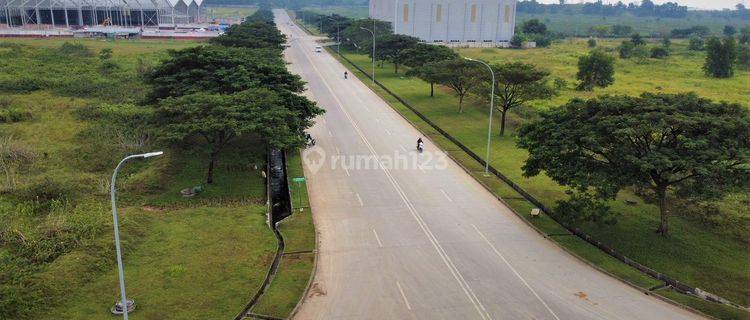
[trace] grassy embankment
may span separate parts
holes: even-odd
[[[744,305],[750,304],[750,292],[745,284],[750,283],[749,229],[748,194],[734,194],[715,204],[722,210],[720,216],[704,217],[695,212],[676,212],[672,220],[672,236],[663,238],[654,233],[658,219],[657,208],[629,192],[623,192],[617,200],[610,203],[612,209],[621,214],[615,226],[580,225],[593,236],[633,259],[684,282],[724,296]],[[560,105],[573,97],[590,97],[601,94],[639,94],[644,91],[659,91],[668,92],[695,91],[708,98],[740,102],[750,107],[749,95],[750,72],[742,71],[734,78],[725,80],[707,79],[701,72],[702,53],[686,52],[684,43],[674,43],[675,54],[666,60],[650,60],[643,64],[618,60],[616,82],[612,87],[592,93],[583,93],[573,90],[577,58],[587,51],[585,41],[575,40],[557,44],[548,49],[525,50],[479,49],[460,49],[462,55],[498,62],[514,60],[529,62],[551,70],[552,76],[566,80],[568,84],[555,99],[531,104],[510,114],[509,129],[504,138],[493,134],[492,165],[552,208],[556,200],[565,198],[564,189],[546,177],[524,178],[520,168],[527,155],[515,146],[514,130],[521,124],[531,119],[538,110]],[[444,88],[437,90],[435,97],[429,97],[429,85],[423,81],[394,74],[392,65],[386,64],[376,70],[378,80],[478,154],[483,155],[486,142],[487,102],[474,97],[467,103],[468,109],[462,114],[457,114],[457,99]],[[522,215],[527,216],[532,206],[500,181],[483,177],[479,165],[415,116],[406,108],[378,88],[373,89],[457,159]],[[554,238],[558,243],[606,270],[643,288],[658,284],[654,281],[576,238],[563,236]],[[661,290],[664,295],[718,317],[729,319],[750,318],[746,313]],[[529,219],[535,225],[551,235],[564,231],[549,218]],[[370,66],[369,58],[362,54],[347,53],[347,57],[367,71]],[[618,43],[601,41],[600,45],[612,48]],[[625,199],[637,201],[636,205],[625,204]]]
[[[280,223],[279,229],[285,239],[285,251],[280,263],[278,271],[269,289],[261,299],[252,312],[257,314],[268,315],[281,318],[286,318],[294,308],[307,287],[308,279],[310,279],[315,257],[316,239],[311,210],[309,204],[306,184],[291,182],[294,177],[304,177],[301,155],[296,152],[289,152],[287,160],[288,175],[294,211],[293,215]]]
[[[11,189],[3,175],[0,208],[0,319],[99,319],[110,317],[109,309],[119,296],[114,255],[112,220],[109,204],[108,179],[115,164],[125,154],[152,150],[160,147],[159,142],[149,141],[141,145],[90,112],[103,104],[115,104],[140,101],[148,89],[138,74],[166,57],[165,50],[194,46],[200,43],[184,41],[70,41],[84,46],[61,47],[66,40],[0,40],[0,111],[12,110],[25,116],[0,121],[0,138],[12,136],[16,145],[33,154],[31,162],[15,169],[16,186]],[[136,301],[138,308],[132,315],[132,319],[211,319],[232,317],[240,310],[262,282],[276,247],[274,236],[265,223],[265,190],[263,178],[255,166],[262,168],[265,156],[252,140],[242,138],[236,141],[219,160],[214,185],[204,185],[206,156],[191,144],[167,149],[163,157],[129,162],[118,178],[119,202],[128,295]],[[112,62],[120,66],[105,72],[96,54],[103,48],[113,48]],[[181,198],[178,190],[203,184],[204,192],[192,198]],[[299,296],[280,296],[278,304],[295,304]],[[289,283],[305,286],[306,277]],[[298,228],[312,235],[309,228]]]

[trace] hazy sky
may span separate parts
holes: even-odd
[[[735,5],[744,1],[742,0],[671,0],[671,2],[677,2],[681,5],[686,5],[690,7],[701,8],[715,9],[730,8],[734,8]],[[538,0],[538,2],[549,3],[557,3],[557,0]],[[655,3],[659,3],[670,2],[670,0],[654,0]],[[577,3],[582,1],[580,0],[566,0],[566,2],[571,3]],[[604,0],[605,3],[617,3],[618,0]],[[624,3],[635,2],[640,3],[640,1],[632,0],[623,0]],[[750,7],[750,0],[744,0],[746,6]],[[588,2],[594,2],[591,0],[585,0]]]

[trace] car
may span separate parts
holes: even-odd
[[[320,46],[316,46],[315,48],[315,52],[322,52],[322,47]]]

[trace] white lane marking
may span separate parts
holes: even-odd
[[[346,176],[351,176],[349,171],[346,166],[347,165],[342,165],[342,167],[346,173],[348,175]]]
[[[385,131],[388,135],[392,135],[392,134],[388,129],[384,129]]]
[[[396,280],[396,284],[401,295],[408,310],[411,310],[411,307],[407,298],[399,282],[397,281]]]
[[[361,207],[362,205],[363,207],[363,203],[362,199],[359,194],[355,192],[356,197]]]
[[[379,247],[382,248],[383,248],[383,245],[375,229],[372,229],[373,233],[375,237]]]
[[[328,133],[330,137],[333,137],[333,135],[331,131],[329,130],[328,129]]]
[[[419,170],[423,173],[424,173],[426,172],[421,164],[418,164],[417,166]]]
[[[400,148],[405,152],[407,152],[406,148],[402,145],[400,145]]]
[[[371,154],[375,156],[375,161],[379,167],[383,171],[402,200],[406,205],[409,212],[416,221],[443,261],[448,268],[451,274],[458,283],[482,319],[492,319],[466,280],[457,268],[428,226],[404,192],[389,170],[385,167],[377,156],[377,152],[344,106],[326,79],[317,67],[307,52],[303,50],[302,53],[310,63],[309,65],[314,69],[319,76],[321,81],[344,114]],[[359,96],[355,95],[360,101]]]
[[[472,224],[472,226],[476,231],[483,239],[492,249],[498,257],[500,257],[502,260],[514,274],[532,293],[544,306],[550,313],[555,319],[560,320],[560,319],[541,297],[537,293],[528,283],[516,270],[507,260],[504,256],[487,238],[476,226],[477,225]]]
[[[340,155],[341,154],[339,148],[335,146],[336,151],[337,155]]]
[[[449,202],[453,202],[453,201],[443,189],[440,189],[441,192],[444,196]]]

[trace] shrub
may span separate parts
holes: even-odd
[[[704,40],[700,37],[696,36],[690,37],[688,49],[692,51],[700,51],[704,50]]]
[[[75,43],[65,42],[58,48],[58,52],[65,55],[69,56],[78,57],[92,57],[93,53],[84,45],[79,43]]]
[[[0,79],[0,91],[15,93],[26,93],[35,91],[40,90],[46,87],[47,83],[40,78],[24,77],[14,77],[10,78]]]
[[[19,122],[31,119],[33,116],[31,112],[27,110],[23,110],[19,108],[15,107],[8,108],[0,108],[0,123],[10,123]]]
[[[641,64],[645,63],[650,56],[650,52],[648,48],[645,46],[636,46],[635,48],[634,46],[632,53],[631,52],[631,57],[636,63]]]
[[[527,41],[527,37],[525,35],[518,33],[514,35],[510,42],[511,46],[516,48],[520,48],[523,44],[523,43]]]
[[[589,38],[587,42],[588,47],[591,48],[595,48],[597,46],[597,42],[596,39],[592,38]]]
[[[19,193],[19,198],[23,201],[35,203],[39,208],[48,210],[56,203],[66,202],[68,200],[73,196],[73,191],[72,187],[60,181],[49,176],[48,176],[31,184]]]
[[[620,46],[618,46],[619,57],[622,59],[629,59],[632,55],[635,45],[630,41],[623,41]]]
[[[666,58],[670,55],[669,50],[663,47],[655,47],[651,48],[651,58],[660,59]]]
[[[737,62],[739,67],[743,69],[750,69],[750,45],[743,45],[739,47],[737,55]]]
[[[534,41],[535,42],[537,47],[543,47],[545,48],[550,46],[552,42],[553,38],[554,37],[548,34],[537,34],[532,37],[532,41]]]

